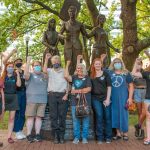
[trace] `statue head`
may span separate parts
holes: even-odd
[[[68,10],[68,15],[69,13],[70,18],[75,18],[77,13],[77,8],[74,6],[70,6]]]
[[[102,24],[103,25],[105,23],[106,19],[105,15],[101,14],[100,13],[97,17],[97,25]]]
[[[48,22],[48,30],[52,29],[55,30],[56,26],[56,20],[52,18],[52,20],[51,18]]]

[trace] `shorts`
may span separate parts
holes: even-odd
[[[150,99],[144,99],[144,103],[149,104],[150,104]]]
[[[45,112],[46,104],[38,103],[28,103],[26,107],[26,116],[29,117],[34,117],[38,116],[39,117],[44,117],[45,116]]]
[[[135,103],[142,103],[144,101],[146,92],[146,89],[135,89],[134,92],[134,99]]]

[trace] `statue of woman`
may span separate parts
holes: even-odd
[[[110,55],[109,48],[112,48],[115,52],[119,52],[119,49],[115,48],[109,41],[107,32],[103,29],[104,24],[106,20],[105,15],[101,14],[100,13],[97,17],[97,26],[93,28],[91,32],[88,34],[88,38],[94,37],[95,43],[93,45],[92,58],[92,62],[95,58],[99,58],[102,54],[107,54],[107,58],[108,56],[107,60],[104,61],[104,64],[107,63],[107,65],[110,64]]]
[[[62,45],[63,43],[63,39],[61,38],[56,30],[56,20],[54,19],[50,19],[48,22],[48,27],[46,31],[44,32],[42,42],[46,47],[43,58],[44,61],[45,59],[45,57],[46,53],[50,53],[52,56],[57,55],[59,55],[59,51],[57,47],[57,46],[60,41]],[[48,66],[52,65],[51,64],[51,63],[49,60]]]

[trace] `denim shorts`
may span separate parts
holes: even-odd
[[[140,103],[144,101],[146,92],[146,89],[135,89],[134,92],[134,100],[136,103]]]
[[[144,99],[144,103],[149,104],[150,104],[150,99]]]

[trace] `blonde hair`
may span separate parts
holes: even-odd
[[[61,63],[61,59],[60,56],[56,55],[52,57],[51,60],[52,64],[56,63],[55,62],[55,60],[59,60],[60,64]]]
[[[111,63],[109,67],[109,69],[115,71],[114,64],[116,60],[119,60],[122,64],[122,68],[121,69],[124,74],[127,74],[129,72],[126,68],[124,63],[122,59],[118,58],[115,58]]]
[[[77,64],[76,68],[77,70],[77,67],[82,67],[83,72],[83,76],[89,75],[88,74],[86,68],[86,66],[84,64],[80,63],[78,64]],[[76,70],[75,72],[74,74],[77,75],[77,74]]]

